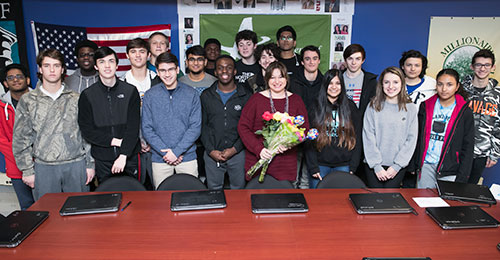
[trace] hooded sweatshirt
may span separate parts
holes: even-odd
[[[6,173],[9,178],[20,179],[22,178],[22,173],[17,167],[12,150],[12,140],[14,123],[15,115],[15,109],[12,103],[12,97],[9,91],[0,97],[1,102],[0,103],[0,153],[4,154],[6,166]]]
[[[98,75],[97,70],[94,75],[90,76],[83,76],[81,73],[81,68],[77,68],[74,73],[67,77],[64,81],[66,86],[71,90],[77,93],[81,93],[82,91],[98,81]]]

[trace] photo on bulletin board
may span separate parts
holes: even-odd
[[[256,0],[243,0],[243,8],[255,8],[256,6]]]
[[[286,4],[286,0],[271,0],[271,10],[276,10],[274,11],[281,10],[285,10]]]
[[[339,61],[335,62],[332,62],[331,65],[331,69],[337,69],[341,71],[344,71],[346,68],[345,62]]]
[[[301,0],[302,9],[304,9],[311,10],[315,8],[315,5],[314,0]]]
[[[185,17],[184,20],[184,28],[187,29],[192,29],[193,27],[193,17]]]
[[[340,0],[325,0],[325,12],[331,13],[332,12],[339,12],[340,10]]]
[[[340,24],[336,24],[334,28],[334,30],[333,34],[341,34],[342,32],[341,28],[342,28]]]
[[[348,31],[348,26],[349,25],[345,24],[343,26],[342,24],[342,29],[340,34],[347,35],[349,30]]]
[[[186,46],[188,44],[192,45],[193,43],[193,34],[189,33],[190,34],[185,34],[185,42]]]
[[[232,1],[230,0],[215,0],[214,5],[216,10],[217,9],[232,9]]]
[[[335,49],[333,50],[338,51],[343,51],[344,49],[344,42],[340,41],[336,41],[335,44]]]

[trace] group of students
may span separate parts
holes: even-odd
[[[295,51],[297,35],[292,27],[285,26],[276,31],[277,42],[257,46],[257,34],[248,30],[240,31],[234,38],[241,58],[237,62],[229,55],[220,55],[221,47],[217,39],[208,39],[203,46],[192,46],[186,52],[186,75],[180,71],[178,58],[168,51],[168,38],[160,33],[153,33],[147,42],[140,38],[129,41],[126,51],[132,67],[120,80],[116,76],[118,57],[112,49],[87,41],[77,44],[75,52],[80,69],[66,79],[64,58],[58,50],[44,50],[36,57],[41,81],[33,91],[28,87],[30,80],[26,69],[18,64],[9,65],[5,70],[4,84],[9,90],[1,103],[5,116],[1,118],[2,152],[7,160],[7,174],[12,180],[22,208],[26,208],[47,192],[87,191],[95,174],[99,184],[116,174],[126,174],[157,187],[173,173],[184,173],[196,176],[205,170],[207,186],[211,189],[223,189],[226,173],[232,190],[242,188],[249,179],[245,172],[261,158],[270,159],[273,152],[264,146],[263,137],[254,133],[265,125],[262,116],[265,111],[287,113],[293,116],[302,115],[305,119],[304,127],[318,128],[319,138],[296,147],[280,147],[266,172],[277,179],[298,182],[297,186],[314,188],[329,172],[340,171],[358,174],[371,187],[402,187],[434,188],[436,179],[477,183],[484,168],[494,166],[500,156],[500,118],[498,111],[500,92],[496,80],[488,78],[495,65],[495,58],[490,50],[479,50],[472,59],[471,68],[475,74],[465,78],[462,85],[458,73],[452,69],[442,69],[434,79],[425,75],[428,59],[415,49],[403,53],[399,66],[386,68],[378,77],[361,69],[367,55],[360,44],[352,44],[343,51],[347,70],[329,69],[324,75],[319,71],[320,51],[316,46],[305,46],[298,55]]]

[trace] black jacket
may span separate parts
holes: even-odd
[[[332,143],[326,146],[320,151],[317,150],[316,145],[316,141],[307,141],[305,147],[306,162],[308,170],[311,175],[319,172],[319,165],[328,167],[349,166],[350,171],[355,172],[359,164],[362,149],[362,128],[361,124],[362,120],[361,115],[353,101],[349,100],[349,102],[351,113],[351,119],[354,126],[356,137],[356,145],[353,150],[349,150],[343,147],[338,146],[338,138],[332,138]],[[314,124],[315,119],[313,114],[310,121],[311,127],[315,127]]]
[[[472,112],[467,103],[460,95],[456,95],[456,104],[446,130],[443,147],[441,153],[437,168],[437,173],[439,177],[456,175],[456,182],[467,183],[472,166],[474,143],[474,121]],[[421,103],[418,115],[419,125],[419,135],[415,152],[409,166],[408,171],[416,171],[419,175],[425,159],[425,157],[429,144],[434,107],[438,97],[436,95]]]
[[[238,134],[237,127],[240,117],[242,109],[252,94],[250,90],[244,86],[238,85],[236,91],[228,100],[224,105],[220,97],[221,96],[217,93],[218,81],[216,81],[207,89],[203,91],[200,97],[202,109],[202,127],[201,140],[208,154],[215,149],[221,151],[227,148],[235,147],[236,151],[239,152],[245,148]]]
[[[81,93],[79,101],[79,108],[78,121],[83,137],[92,145],[91,150],[91,154],[95,159],[103,161],[113,161],[122,153],[128,157],[138,152],[140,148],[139,138],[140,118],[140,98],[136,88],[132,85],[117,79],[117,81],[114,86],[110,88],[105,86],[100,80],[92,85]],[[114,138],[122,139],[121,147],[111,147],[111,141]]]
[[[377,83],[377,75],[374,74],[363,70],[364,75],[362,89],[361,95],[360,97],[359,110],[361,113],[363,116],[369,103],[376,93]]]
[[[292,83],[289,90],[294,93],[299,95],[303,100],[308,111],[312,109],[314,104],[318,97],[321,86],[322,81],[324,77],[318,69],[318,74],[312,85],[309,82],[305,77],[303,68],[297,74],[292,81]]]
[[[252,90],[254,94],[255,93],[260,92],[266,88],[266,84],[265,84],[263,75],[260,72],[256,74],[247,79],[247,80],[245,83],[245,87]]]

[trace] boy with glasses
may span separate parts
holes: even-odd
[[[94,55],[95,50],[98,48],[97,44],[92,41],[88,40],[84,40],[77,43],[75,47],[75,54],[79,68],[75,70],[76,71],[64,80],[67,87],[75,92],[80,93],[87,88],[96,82],[98,78],[98,74],[94,67],[95,64]]]
[[[296,42],[297,36],[295,30],[291,26],[287,25],[282,27],[278,30],[276,34],[277,40],[277,44],[281,51],[280,56],[281,54],[279,61],[283,63],[287,67],[288,75],[291,77],[295,76],[302,69],[301,60],[301,56],[295,53]]]
[[[179,81],[192,87],[196,89],[199,92],[200,96],[202,92],[213,84],[217,79],[213,76],[205,72],[205,68],[207,64],[206,53],[204,48],[200,45],[196,45],[191,47],[186,50],[186,60],[185,62],[188,69],[188,73],[180,78]]]
[[[6,170],[7,177],[11,178],[12,183],[20,205],[21,210],[25,210],[31,206],[34,202],[34,200],[31,187],[22,182],[22,173],[18,168],[16,164],[12,150],[12,140],[15,114],[16,108],[21,96],[29,92],[30,79],[27,69],[23,66],[19,64],[10,64],[5,68],[5,72],[3,84],[9,90],[5,94],[1,96],[0,109],[0,152],[5,156]]]
[[[500,117],[499,113],[500,97],[500,89],[497,80],[489,77],[491,72],[495,70],[495,59],[494,55],[490,50],[482,49],[474,54],[470,68],[472,69],[474,74],[466,76],[462,83],[464,88],[469,93],[469,106],[473,112],[476,131],[475,132],[474,158],[471,173],[468,182],[477,184],[485,167],[493,167],[497,162],[500,155]]]

